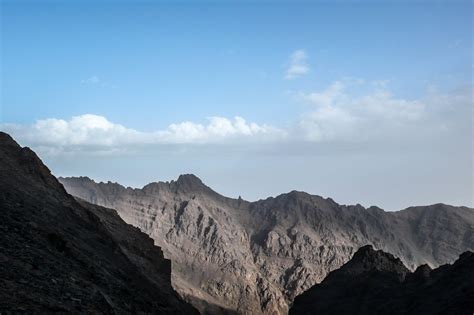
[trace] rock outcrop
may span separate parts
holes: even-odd
[[[290,310],[290,315],[321,314],[421,314],[460,314],[471,315],[474,311],[474,252],[464,252],[453,265],[444,265],[434,270],[426,265],[419,266],[413,274],[404,266],[400,259],[382,251],[376,251],[370,246],[365,246],[355,253],[352,259],[339,269],[332,272],[320,283],[316,285],[296,298]]]
[[[0,133],[0,312],[13,313],[148,313],[171,314],[198,314],[197,310],[182,300],[171,286],[171,262],[165,258],[160,248],[155,246],[153,240],[137,228],[127,224],[119,217],[116,211],[76,200],[70,196],[32,150],[20,147],[8,134]]]
[[[323,280],[329,272],[339,268],[351,258],[359,247],[369,244],[397,256],[411,270],[422,264],[428,264],[433,267],[454,261],[463,251],[474,251],[474,210],[466,207],[456,207],[440,204],[423,207],[415,207],[396,212],[386,212],[376,207],[365,208],[359,205],[352,206],[340,205],[330,199],[295,191],[272,198],[253,202],[221,196],[205,185],[195,175],[181,175],[177,181],[152,183],[140,189],[127,188],[115,183],[96,183],[88,178],[60,178],[68,192],[89,202],[115,209],[125,221],[139,228],[153,238],[173,262],[172,282],[175,289],[203,313],[274,314],[286,314],[294,297]]]

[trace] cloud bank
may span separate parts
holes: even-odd
[[[31,125],[13,124],[0,124],[1,129],[11,134],[23,144],[28,145],[46,154],[61,154],[67,152],[98,153],[114,153],[140,151],[144,148],[175,145],[200,147],[204,145],[213,147],[237,145],[241,148],[269,145],[274,147],[273,151],[283,150],[297,143],[305,147],[317,144],[388,142],[395,139],[399,143],[410,142],[421,143],[430,138],[435,142],[438,136],[469,136],[468,132],[472,130],[472,86],[457,89],[451,93],[441,93],[434,89],[429,90],[421,99],[406,99],[394,96],[385,84],[346,79],[334,82],[325,88],[315,91],[301,91],[293,94],[295,101],[306,104],[306,109],[293,124],[284,128],[270,125],[248,122],[242,117],[229,118],[216,116],[208,118],[206,124],[189,121],[174,123],[165,128],[149,132],[144,132],[110,121],[105,117],[92,114],[86,114],[73,117],[68,120],[52,118],[38,120]]]
[[[248,123],[241,116],[230,119],[222,117],[209,117],[207,125],[188,121],[169,125],[166,129],[149,132],[142,132],[110,121],[105,117],[92,114],[79,115],[67,120],[53,118],[39,120],[31,125],[5,124],[1,125],[2,129],[12,134],[17,138],[29,145],[57,149],[53,152],[67,148],[69,152],[74,147],[82,149],[101,150],[110,150],[114,148],[127,149],[125,148],[147,145],[184,144],[192,145],[207,144],[219,144],[232,142],[236,143],[244,141],[271,141],[285,137],[285,131],[264,124]]]

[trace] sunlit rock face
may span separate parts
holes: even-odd
[[[69,193],[92,203],[115,209],[124,220],[145,232],[163,249],[165,256],[173,261],[172,279],[174,288],[203,313],[274,314],[286,314],[294,297],[322,281],[329,272],[340,267],[349,260],[360,247],[368,244],[398,257],[411,270],[422,264],[428,264],[432,267],[453,261],[465,250],[474,250],[474,209],[439,204],[425,207],[415,207],[396,212],[385,212],[377,207],[365,208],[359,205],[351,206],[340,205],[330,199],[295,191],[256,202],[227,198],[218,194],[204,184],[195,175],[182,175],[176,181],[152,183],[140,189],[127,188],[115,183],[96,183],[87,177],[59,179]]]

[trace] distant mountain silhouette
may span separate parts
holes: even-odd
[[[427,314],[461,314],[472,315],[474,311],[474,252],[464,252],[453,265],[445,265],[433,270],[428,265],[422,265],[412,273],[405,267],[401,261],[390,254],[380,251],[376,251],[370,246],[366,246],[359,249],[350,261],[337,270],[330,273],[321,283],[314,286],[296,298],[290,310],[289,315],[324,314]]]
[[[70,313],[112,313],[199,314],[196,310],[181,299],[171,286],[171,263],[149,237],[125,222],[117,215],[116,211],[76,200],[70,196],[31,149],[21,147],[8,135],[0,131],[0,313],[49,313],[53,312]]]
[[[441,204],[410,208],[396,212],[386,212],[376,207],[365,208],[359,205],[352,206],[340,205],[331,199],[296,191],[254,202],[224,197],[207,186],[195,175],[181,175],[177,181],[151,183],[140,189],[127,188],[116,183],[97,183],[87,177],[59,179],[69,193],[92,203],[115,209],[124,220],[151,236],[173,262],[172,278],[174,288],[203,313],[214,314],[234,312],[241,314],[286,314],[290,305],[295,297],[324,279],[328,273],[340,267],[349,260],[360,247],[368,244],[397,256],[411,271],[424,263],[433,267],[452,262],[464,251],[474,251],[474,210],[466,207],[457,207]]]

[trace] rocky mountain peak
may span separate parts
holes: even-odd
[[[86,176],[78,176],[80,177],[76,177],[78,182],[87,183],[91,183],[95,184],[96,182],[90,178]],[[67,178],[61,177],[59,177],[60,180],[65,179]]]
[[[473,263],[474,265],[474,256],[474,252],[470,251],[467,251],[463,253],[459,256],[459,259],[455,262],[458,264],[460,264],[470,262],[472,266]],[[474,266],[473,264],[473,268]]]
[[[176,182],[179,184],[183,185],[188,184],[186,185],[196,186],[200,186],[204,185],[200,178],[193,174],[180,174]]]
[[[474,307],[474,256],[472,252],[464,252],[455,263],[451,265],[447,264],[433,270],[427,265],[422,265],[413,273],[407,271],[404,280],[397,279],[400,262],[390,254],[379,251],[375,251],[369,246],[364,246],[355,254],[353,258],[340,269],[329,274],[321,283],[314,286],[302,294],[297,296],[289,313],[290,315],[317,314],[437,314],[472,314]],[[383,269],[370,269],[357,275],[340,272],[369,261],[373,267],[383,266]],[[387,263],[392,265],[392,268],[387,267]]]
[[[46,188],[50,189],[50,193],[56,191],[66,196],[67,195],[63,187],[51,173],[48,167],[45,166],[35,152],[27,147],[22,147],[9,135],[3,132],[0,132],[0,157],[4,164],[0,168],[6,181],[8,176],[15,176],[19,177],[20,174],[25,176],[31,181],[30,184],[34,183],[37,184],[42,188]],[[43,184],[45,187],[41,187]]]
[[[0,145],[3,146],[10,146],[19,147],[18,143],[8,134],[0,131]]]
[[[391,254],[385,252],[381,250],[375,250],[371,245],[367,245],[360,248],[354,255],[350,262],[340,269],[352,274],[358,274],[372,270],[382,271],[387,272],[394,272],[403,275],[410,271],[405,266],[400,259],[395,257]]]
[[[213,190],[204,184],[198,177],[193,174],[181,174],[175,182],[171,182],[172,186],[174,184],[177,189],[182,192],[186,193],[209,192],[213,192]]]
[[[423,264],[418,267],[413,274],[413,278],[414,277],[422,279],[427,279],[432,271],[432,269],[429,265],[425,264]]]

